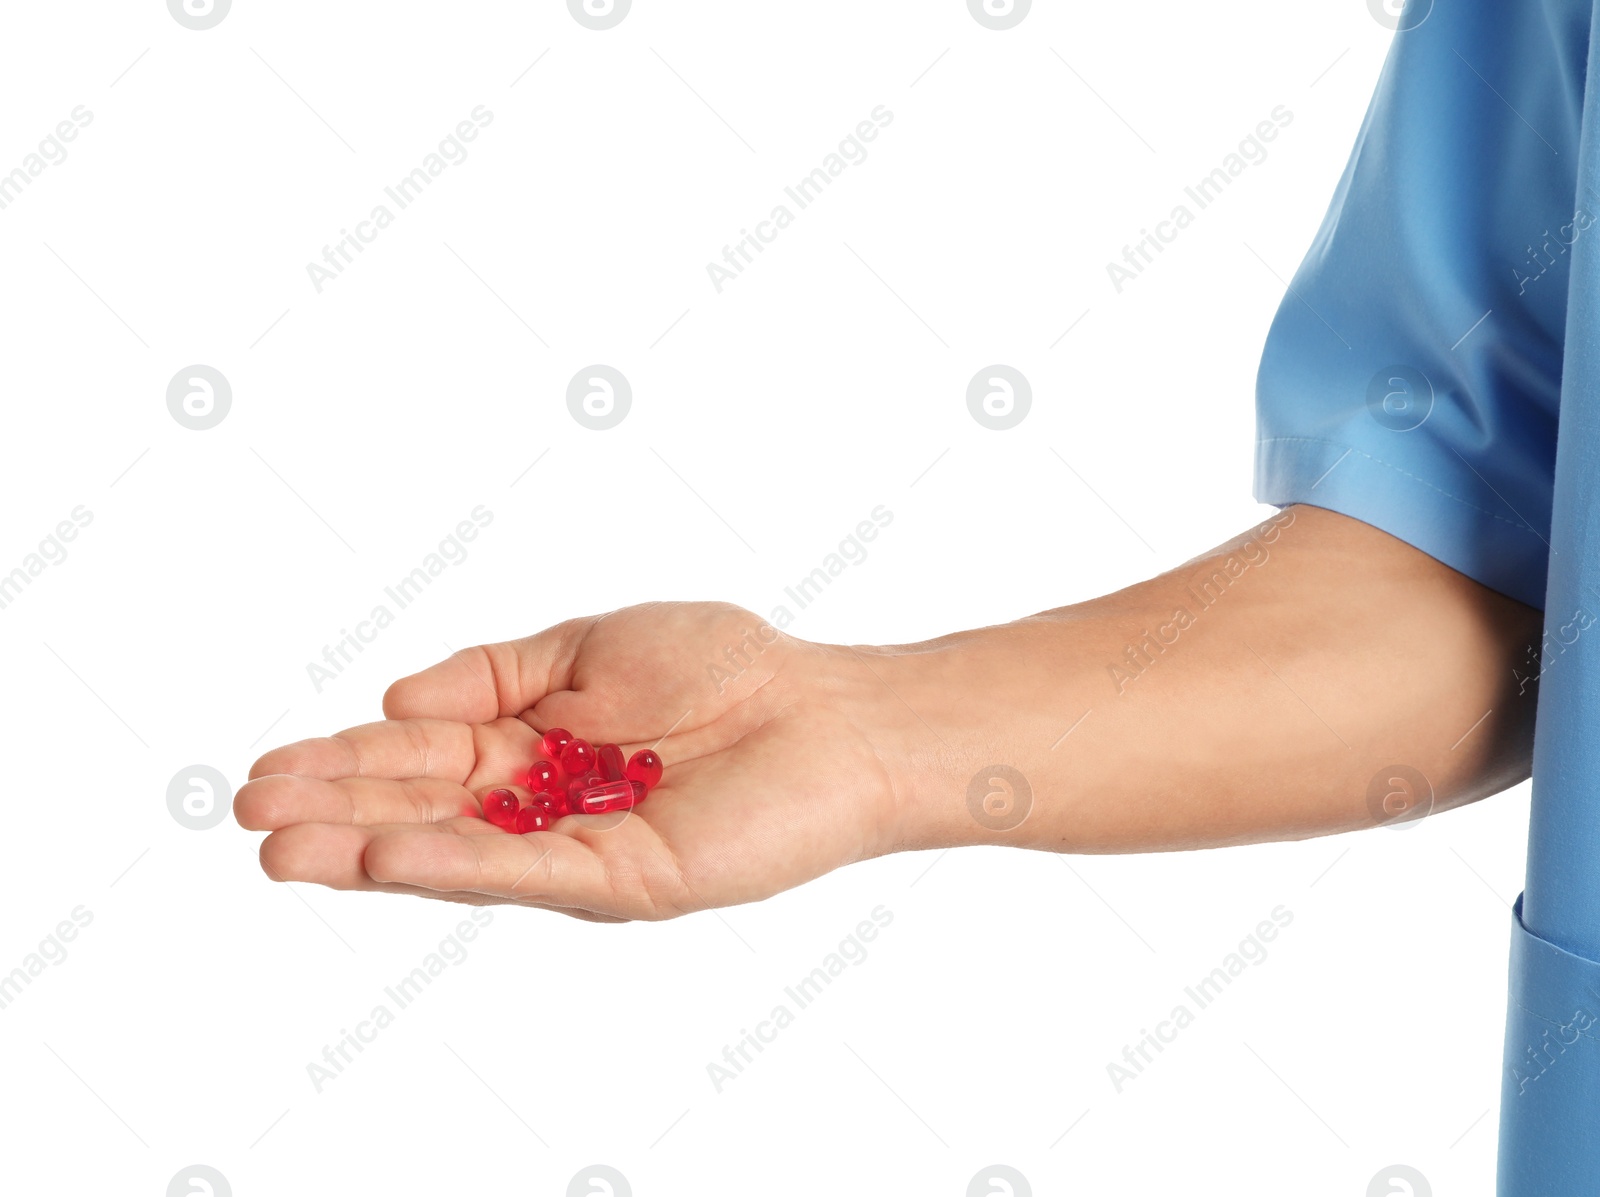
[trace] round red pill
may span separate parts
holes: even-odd
[[[625,762],[623,754],[619,746],[613,743],[607,743],[600,746],[598,752],[599,771],[607,781],[623,780],[625,776]]]
[[[642,783],[647,789],[652,788],[659,783],[663,770],[663,765],[660,756],[651,749],[642,749],[633,754],[627,763],[625,776],[630,780]]]
[[[483,817],[494,825],[509,828],[514,822],[518,813],[519,803],[518,797],[513,791],[506,789],[495,789],[483,798]]]
[[[537,804],[520,809],[516,814],[513,829],[518,834],[549,830],[553,820],[549,813]]]
[[[570,740],[562,750],[559,760],[562,768],[569,777],[577,777],[595,768],[597,759],[594,747],[586,740],[575,738]]]
[[[568,798],[564,792],[542,792],[534,795],[533,803],[548,813],[552,820],[562,817],[570,812]]]
[[[542,737],[541,744],[543,755],[548,761],[560,761],[563,750],[574,738],[571,732],[559,727],[553,727],[546,731]]]
[[[559,771],[557,766],[548,760],[540,759],[530,768],[527,780],[527,788],[534,793],[553,792],[559,788]]]

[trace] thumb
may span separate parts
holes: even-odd
[[[449,658],[393,683],[383,697],[383,711],[388,719],[430,718],[480,724],[501,717],[521,715],[548,694],[569,688],[578,650],[597,616],[568,621],[522,639],[470,647],[453,653]]]

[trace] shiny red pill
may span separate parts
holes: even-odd
[[[646,797],[646,788],[641,782],[628,780],[606,782],[587,788],[577,795],[574,804],[574,813],[595,814],[630,809]]]
[[[526,834],[530,832],[549,830],[553,820],[549,812],[537,805],[521,808],[516,814],[513,829],[518,834]]]
[[[619,746],[613,743],[607,743],[600,746],[598,752],[599,771],[606,781],[624,780],[625,776],[625,759]]]
[[[663,770],[661,758],[651,749],[642,749],[633,754],[627,763],[625,776],[630,780],[642,783],[647,789],[652,788],[659,783]]]
[[[559,768],[548,760],[540,759],[530,768],[527,780],[527,788],[534,793],[555,792],[560,786]]]
[[[586,740],[575,738],[570,740],[562,750],[559,760],[562,768],[569,777],[578,777],[595,768],[597,761],[594,747]]]
[[[548,813],[552,820],[562,817],[571,812],[568,798],[564,792],[542,792],[534,795],[533,800],[534,804]]]
[[[601,776],[597,771],[591,769],[587,772],[573,777],[566,783],[566,791],[569,801],[569,809],[576,810],[574,800],[583,791],[605,783],[606,779]]]
[[[544,733],[541,740],[541,747],[544,758],[550,761],[560,761],[563,750],[574,738],[571,732],[559,727],[552,727]]]
[[[495,789],[483,798],[483,817],[494,825],[509,828],[514,822],[518,813],[519,803],[518,797],[513,791],[506,789]]]

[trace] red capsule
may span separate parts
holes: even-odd
[[[626,777],[630,780],[640,782],[648,789],[653,788],[659,783],[663,770],[661,758],[652,749],[640,749],[630,758],[626,767]]]
[[[597,771],[591,769],[587,772],[571,778],[566,784],[566,793],[568,798],[569,810],[576,810],[575,798],[583,791],[605,783],[606,779],[601,776]]]
[[[538,805],[532,805],[521,809],[517,812],[512,829],[518,834],[525,834],[536,831],[545,831],[550,829],[553,820],[548,812]]]
[[[483,798],[483,817],[492,824],[506,828],[511,827],[516,818],[519,806],[519,799],[513,791],[506,789],[495,789]]]
[[[543,792],[533,795],[533,803],[548,813],[552,820],[562,817],[571,812],[569,801],[564,792]]]
[[[646,797],[646,788],[640,781],[622,780],[601,783],[584,790],[577,795],[574,804],[574,813],[595,814],[630,809]]]
[[[607,781],[623,780],[625,776],[625,759],[619,746],[613,743],[607,743],[600,746],[598,752],[599,771]]]
[[[541,744],[543,755],[548,761],[559,761],[564,749],[574,738],[572,734],[564,728],[552,727],[543,734]]]
[[[596,754],[592,745],[586,740],[575,738],[569,741],[562,750],[559,760],[562,768],[569,777],[575,778],[596,768]]]
[[[540,759],[530,768],[527,779],[527,788],[535,794],[543,792],[554,792],[560,787],[560,774],[557,766],[548,760]]]

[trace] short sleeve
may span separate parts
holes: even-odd
[[[1378,527],[1499,592],[1543,608],[1571,246],[1579,237],[1600,236],[1600,196],[1577,194],[1577,158],[1590,8],[1567,0],[1529,0],[1509,5],[1434,4],[1418,26],[1398,32],[1331,205],[1271,324],[1258,375],[1255,496],[1272,505],[1304,503],[1332,509]],[[1429,5],[1412,3],[1403,24]]]

